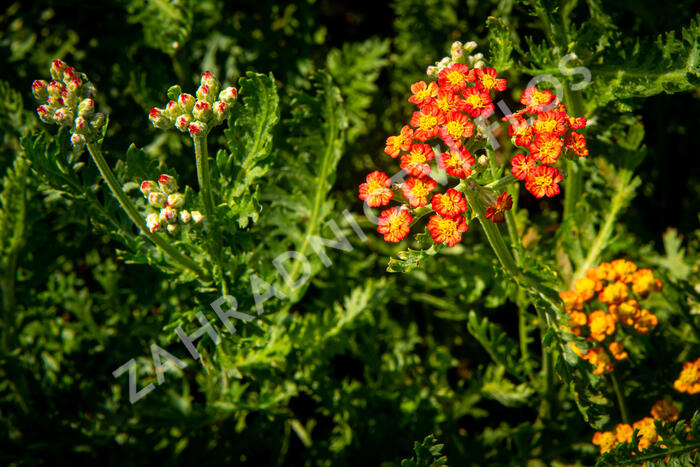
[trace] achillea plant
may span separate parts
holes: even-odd
[[[622,327],[629,327],[639,334],[645,335],[658,324],[657,316],[640,305],[640,300],[645,299],[653,292],[662,289],[661,282],[654,277],[651,269],[638,269],[633,262],[622,259],[618,259],[609,263],[605,262],[595,268],[588,270],[585,277],[575,281],[573,290],[561,292],[560,296],[564,303],[569,319],[569,325],[564,328],[577,336],[584,337],[595,345],[584,353],[574,344],[570,344],[574,351],[593,365],[597,374],[613,371],[615,361],[627,360],[628,356],[622,341],[624,334]]]

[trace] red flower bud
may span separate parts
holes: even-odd
[[[162,191],[167,194],[170,194],[176,192],[178,188],[177,182],[174,177],[166,174],[161,174],[158,179],[158,182]]]
[[[143,193],[145,197],[148,197],[150,193],[155,192],[158,188],[156,182],[150,180],[146,180],[141,183],[140,188],[141,192]]]
[[[150,232],[154,233],[158,232],[162,230],[162,226],[158,217],[158,215],[154,214],[150,214],[147,218],[146,220],[147,226]]]
[[[196,94],[197,99],[202,100],[209,100],[213,98],[212,94],[210,87],[204,84],[203,84],[197,89]]]
[[[78,115],[87,118],[91,118],[94,112],[95,106],[93,100],[88,98],[81,101],[78,107]]]
[[[84,117],[80,116],[75,119],[74,124],[75,132],[78,134],[83,135],[87,134],[89,130],[89,126],[87,121]]]
[[[181,109],[184,114],[188,114],[191,113],[193,108],[195,104],[195,100],[193,96],[186,93],[184,93],[179,95],[178,101],[178,105],[179,103]]]
[[[63,81],[67,83],[75,77],[75,68],[71,67],[66,67],[63,72]]]
[[[229,112],[229,106],[226,102],[222,101],[216,101],[213,106],[213,111],[215,119],[218,124],[222,123],[227,117]]]
[[[37,108],[37,112],[39,116],[40,119],[45,123],[54,123],[53,118],[53,113],[48,105],[42,105]]]
[[[188,130],[191,136],[196,136],[205,134],[207,130],[207,125],[203,122],[196,121],[189,124]]]
[[[202,75],[201,79],[201,83],[202,85],[211,86],[216,80],[216,79],[212,73],[208,71],[205,71]]]
[[[36,99],[41,102],[45,101],[48,97],[48,89],[47,91],[48,83],[43,80],[35,80],[32,84],[32,91]]]
[[[74,117],[73,112],[69,109],[62,107],[54,112],[53,118],[56,123],[60,125],[70,125],[73,121]]]
[[[182,111],[176,101],[171,100],[168,103],[165,110],[170,119],[173,120],[177,119],[182,113]]]
[[[180,193],[175,193],[173,194],[172,194],[167,197],[166,206],[177,209],[182,207],[183,205],[184,207],[185,200],[185,196]]]
[[[66,64],[60,60],[53,60],[51,68],[50,73],[53,79],[56,80],[62,79],[64,70],[66,68]]]
[[[210,119],[212,115],[212,111],[211,106],[207,101],[198,100],[195,105],[193,111],[193,117],[197,120],[206,122]]]
[[[178,218],[178,214],[177,210],[169,207],[164,207],[166,208],[161,209],[159,215],[159,219],[168,223],[169,224],[173,224],[177,222]]]
[[[159,208],[165,207],[166,198],[167,200],[166,195],[159,191],[154,191],[148,194],[148,203],[152,206]]]
[[[188,131],[188,128],[191,122],[191,118],[187,115],[182,115],[178,117],[177,118],[175,124],[176,128],[181,131],[183,132]]]
[[[168,117],[164,114],[163,110],[156,108],[151,108],[149,114],[149,118],[153,125],[157,128],[163,129],[167,129],[171,127],[171,123]]]
[[[237,91],[235,87],[229,87],[222,90],[219,94],[219,100],[226,102],[230,106],[236,101],[237,97]]]

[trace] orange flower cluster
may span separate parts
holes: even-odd
[[[618,443],[632,442],[634,429],[637,429],[640,437],[637,448],[640,451],[661,440],[661,437],[657,434],[654,422],[655,419],[667,422],[678,420],[679,412],[673,403],[666,400],[659,400],[651,408],[651,417],[645,417],[631,425],[627,424],[618,424],[614,431],[598,432],[594,434],[592,443],[600,447],[601,454],[614,449]]]
[[[403,207],[387,209],[382,212],[379,222],[379,230],[389,242],[398,242],[407,236],[413,218],[409,213],[409,208],[418,208],[430,204],[435,213],[428,222],[428,229],[435,242],[453,246],[461,240],[461,234],[467,230],[467,224],[464,214],[467,209],[466,201],[461,193],[451,188],[444,193],[432,194],[438,184],[431,176],[431,161],[436,159],[438,167],[445,170],[448,175],[463,179],[471,176],[475,158],[465,146],[466,140],[474,135],[475,125],[473,119],[479,117],[487,118],[494,113],[493,92],[506,90],[506,83],[493,68],[472,68],[462,63],[454,63],[439,70],[438,80],[427,83],[421,80],[411,86],[412,96],[407,100],[418,107],[409,121],[397,135],[391,136],[386,140],[385,152],[391,157],[400,161],[400,168],[405,170],[409,177],[405,182],[397,186],[406,202]],[[366,181],[360,185],[359,198],[372,207],[387,206],[394,195],[389,177],[384,173],[376,171],[368,175]],[[436,155],[429,143],[440,139],[446,146],[446,151]]]
[[[520,102],[527,107],[511,115],[506,116],[503,120],[509,121],[509,133],[515,145],[526,148],[528,155],[519,153],[512,157],[511,162],[512,167],[511,172],[518,180],[524,180],[526,189],[537,198],[556,196],[560,191],[559,184],[562,177],[555,165],[565,147],[573,157],[588,157],[585,139],[582,134],[574,131],[586,127],[586,119],[581,117],[576,118],[569,116],[566,109],[551,91],[541,91],[534,86],[524,90]],[[522,117],[526,114],[530,115],[529,120]]]
[[[623,259],[619,259],[588,270],[585,277],[576,281],[573,290],[561,292],[560,296],[564,303],[570,321],[567,330],[578,336],[584,336],[587,340],[601,344],[593,347],[584,355],[573,343],[572,348],[582,357],[595,366],[594,372],[598,374],[613,371],[613,360],[626,360],[628,355],[621,340],[614,338],[620,324],[631,327],[640,334],[647,334],[651,328],[658,324],[658,318],[646,309],[642,308],[638,300],[645,297],[653,291],[662,289],[661,282],[653,277],[651,269],[638,269],[634,263]]]
[[[689,361],[684,363],[682,370],[678,378],[674,383],[674,387],[677,391],[692,394],[696,394],[700,393],[700,357],[696,361],[692,362]]]

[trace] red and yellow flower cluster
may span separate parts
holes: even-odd
[[[679,415],[679,411],[672,402],[665,400],[659,400],[652,406],[651,413],[651,417],[645,417],[631,425],[627,424],[617,424],[615,431],[597,432],[594,434],[592,443],[600,447],[600,454],[604,453],[614,449],[618,444],[632,441],[634,429],[638,429],[639,440],[637,448],[640,451],[663,439],[657,434],[654,420],[661,420],[665,422],[669,422],[677,420]]]
[[[677,391],[692,394],[696,394],[700,393],[700,357],[696,361],[692,362],[689,361],[684,363],[682,370],[678,378],[674,383],[674,387]]]
[[[559,182],[563,179],[555,165],[565,148],[572,157],[588,157],[585,139],[582,134],[575,131],[586,127],[586,119],[570,117],[565,107],[551,91],[541,91],[534,86],[524,90],[520,101],[526,107],[512,115],[506,116],[503,120],[509,121],[509,133],[515,145],[526,149],[527,155],[519,153],[512,157],[511,162],[512,167],[511,172],[518,180],[524,180],[526,189],[537,198],[556,196],[560,191]],[[522,115],[529,115],[528,120]]]
[[[492,92],[505,90],[507,81],[498,77],[495,68],[470,68],[467,64],[455,63],[442,69],[438,75],[438,80],[428,83],[420,81],[411,86],[412,96],[407,100],[418,107],[408,124],[404,126],[398,135],[390,136],[386,141],[385,153],[400,160],[400,166],[409,176],[407,180],[398,186],[404,202],[402,207],[395,207],[382,211],[377,230],[383,234],[386,241],[398,242],[407,236],[412,218],[409,208],[418,208],[430,204],[435,213],[428,222],[428,229],[435,242],[453,246],[461,240],[461,234],[467,230],[467,224],[464,214],[468,208],[463,194],[450,187],[445,193],[432,194],[438,184],[431,176],[430,161],[437,159],[438,167],[445,170],[448,175],[463,179],[471,175],[475,159],[465,146],[465,141],[474,134],[475,125],[472,119],[479,117],[489,117],[494,111]],[[368,175],[366,181],[359,186],[359,197],[371,207],[386,206],[394,196],[391,181],[385,173],[376,171]],[[436,155],[429,142],[437,139],[441,140],[447,147],[446,151]]]
[[[560,293],[570,320],[568,330],[578,336],[583,336],[589,341],[601,344],[593,347],[584,354],[575,345],[571,344],[575,352],[595,366],[594,372],[598,374],[613,371],[613,360],[624,360],[629,357],[620,339],[616,337],[616,331],[620,328],[620,324],[632,328],[640,334],[647,334],[651,328],[657,325],[658,318],[640,305],[639,300],[662,288],[661,282],[654,277],[650,269],[638,269],[634,263],[623,259],[618,259],[587,271],[586,276],[576,281],[573,289]]]

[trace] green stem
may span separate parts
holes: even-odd
[[[678,454],[686,452],[691,452],[692,450],[700,448],[700,442],[697,442],[669,450],[663,450],[663,451],[651,454],[631,457],[629,460],[633,460],[635,464],[642,464],[647,461],[661,458],[672,457]],[[613,465],[625,465],[620,462]],[[622,462],[628,462],[626,460]]]
[[[582,194],[583,180],[583,173],[577,161],[572,161],[566,160],[566,166],[568,174],[566,184],[563,219],[566,220],[572,216],[577,202],[580,198]],[[564,95],[565,104],[570,115],[575,117],[579,117],[583,115],[585,111],[581,93],[573,91],[568,88],[564,88]]]
[[[205,134],[204,136],[197,136],[193,137],[198,183],[204,199],[204,205],[205,215],[211,224],[213,220],[214,214],[214,204],[210,181],[208,156],[207,137]]]
[[[224,276],[222,261],[222,242],[221,233],[215,221],[215,214],[213,194],[211,186],[211,178],[209,170],[209,163],[207,139],[207,135],[201,136],[194,136],[193,141],[195,154],[197,177],[200,191],[204,200],[204,207],[205,215],[212,227],[215,239],[216,251],[211,252],[214,258],[218,269],[217,274],[223,294],[227,296],[227,289],[226,280]]]
[[[625,400],[614,373],[610,373],[611,380],[615,391],[622,420],[624,424],[629,424],[629,420]]]
[[[544,398],[543,402],[544,410],[544,414],[546,418],[551,418],[554,412],[555,405],[554,388],[554,379],[553,362],[544,344],[544,338],[547,328],[547,316],[541,311],[540,307],[535,306],[538,318],[538,323],[540,331],[542,344],[541,355],[541,360],[542,364],[541,369],[545,386],[544,387]]]
[[[150,232],[143,219],[122,189],[120,184],[102,155],[100,146],[94,142],[88,142],[87,147],[89,152],[111,191],[118,201],[120,205],[130,218],[137,226],[141,232],[174,260],[183,267],[195,273],[201,278],[206,279],[207,275],[201,267],[191,259],[184,255],[173,246],[161,237]]]
[[[577,279],[582,278],[585,272],[589,269],[596,263],[602,251],[606,246],[614,228],[614,224],[621,209],[624,203],[627,189],[632,177],[632,171],[625,170],[621,175],[618,186],[611,202],[610,207],[605,220],[585,258],[584,262],[578,267],[572,278],[571,285]]]

